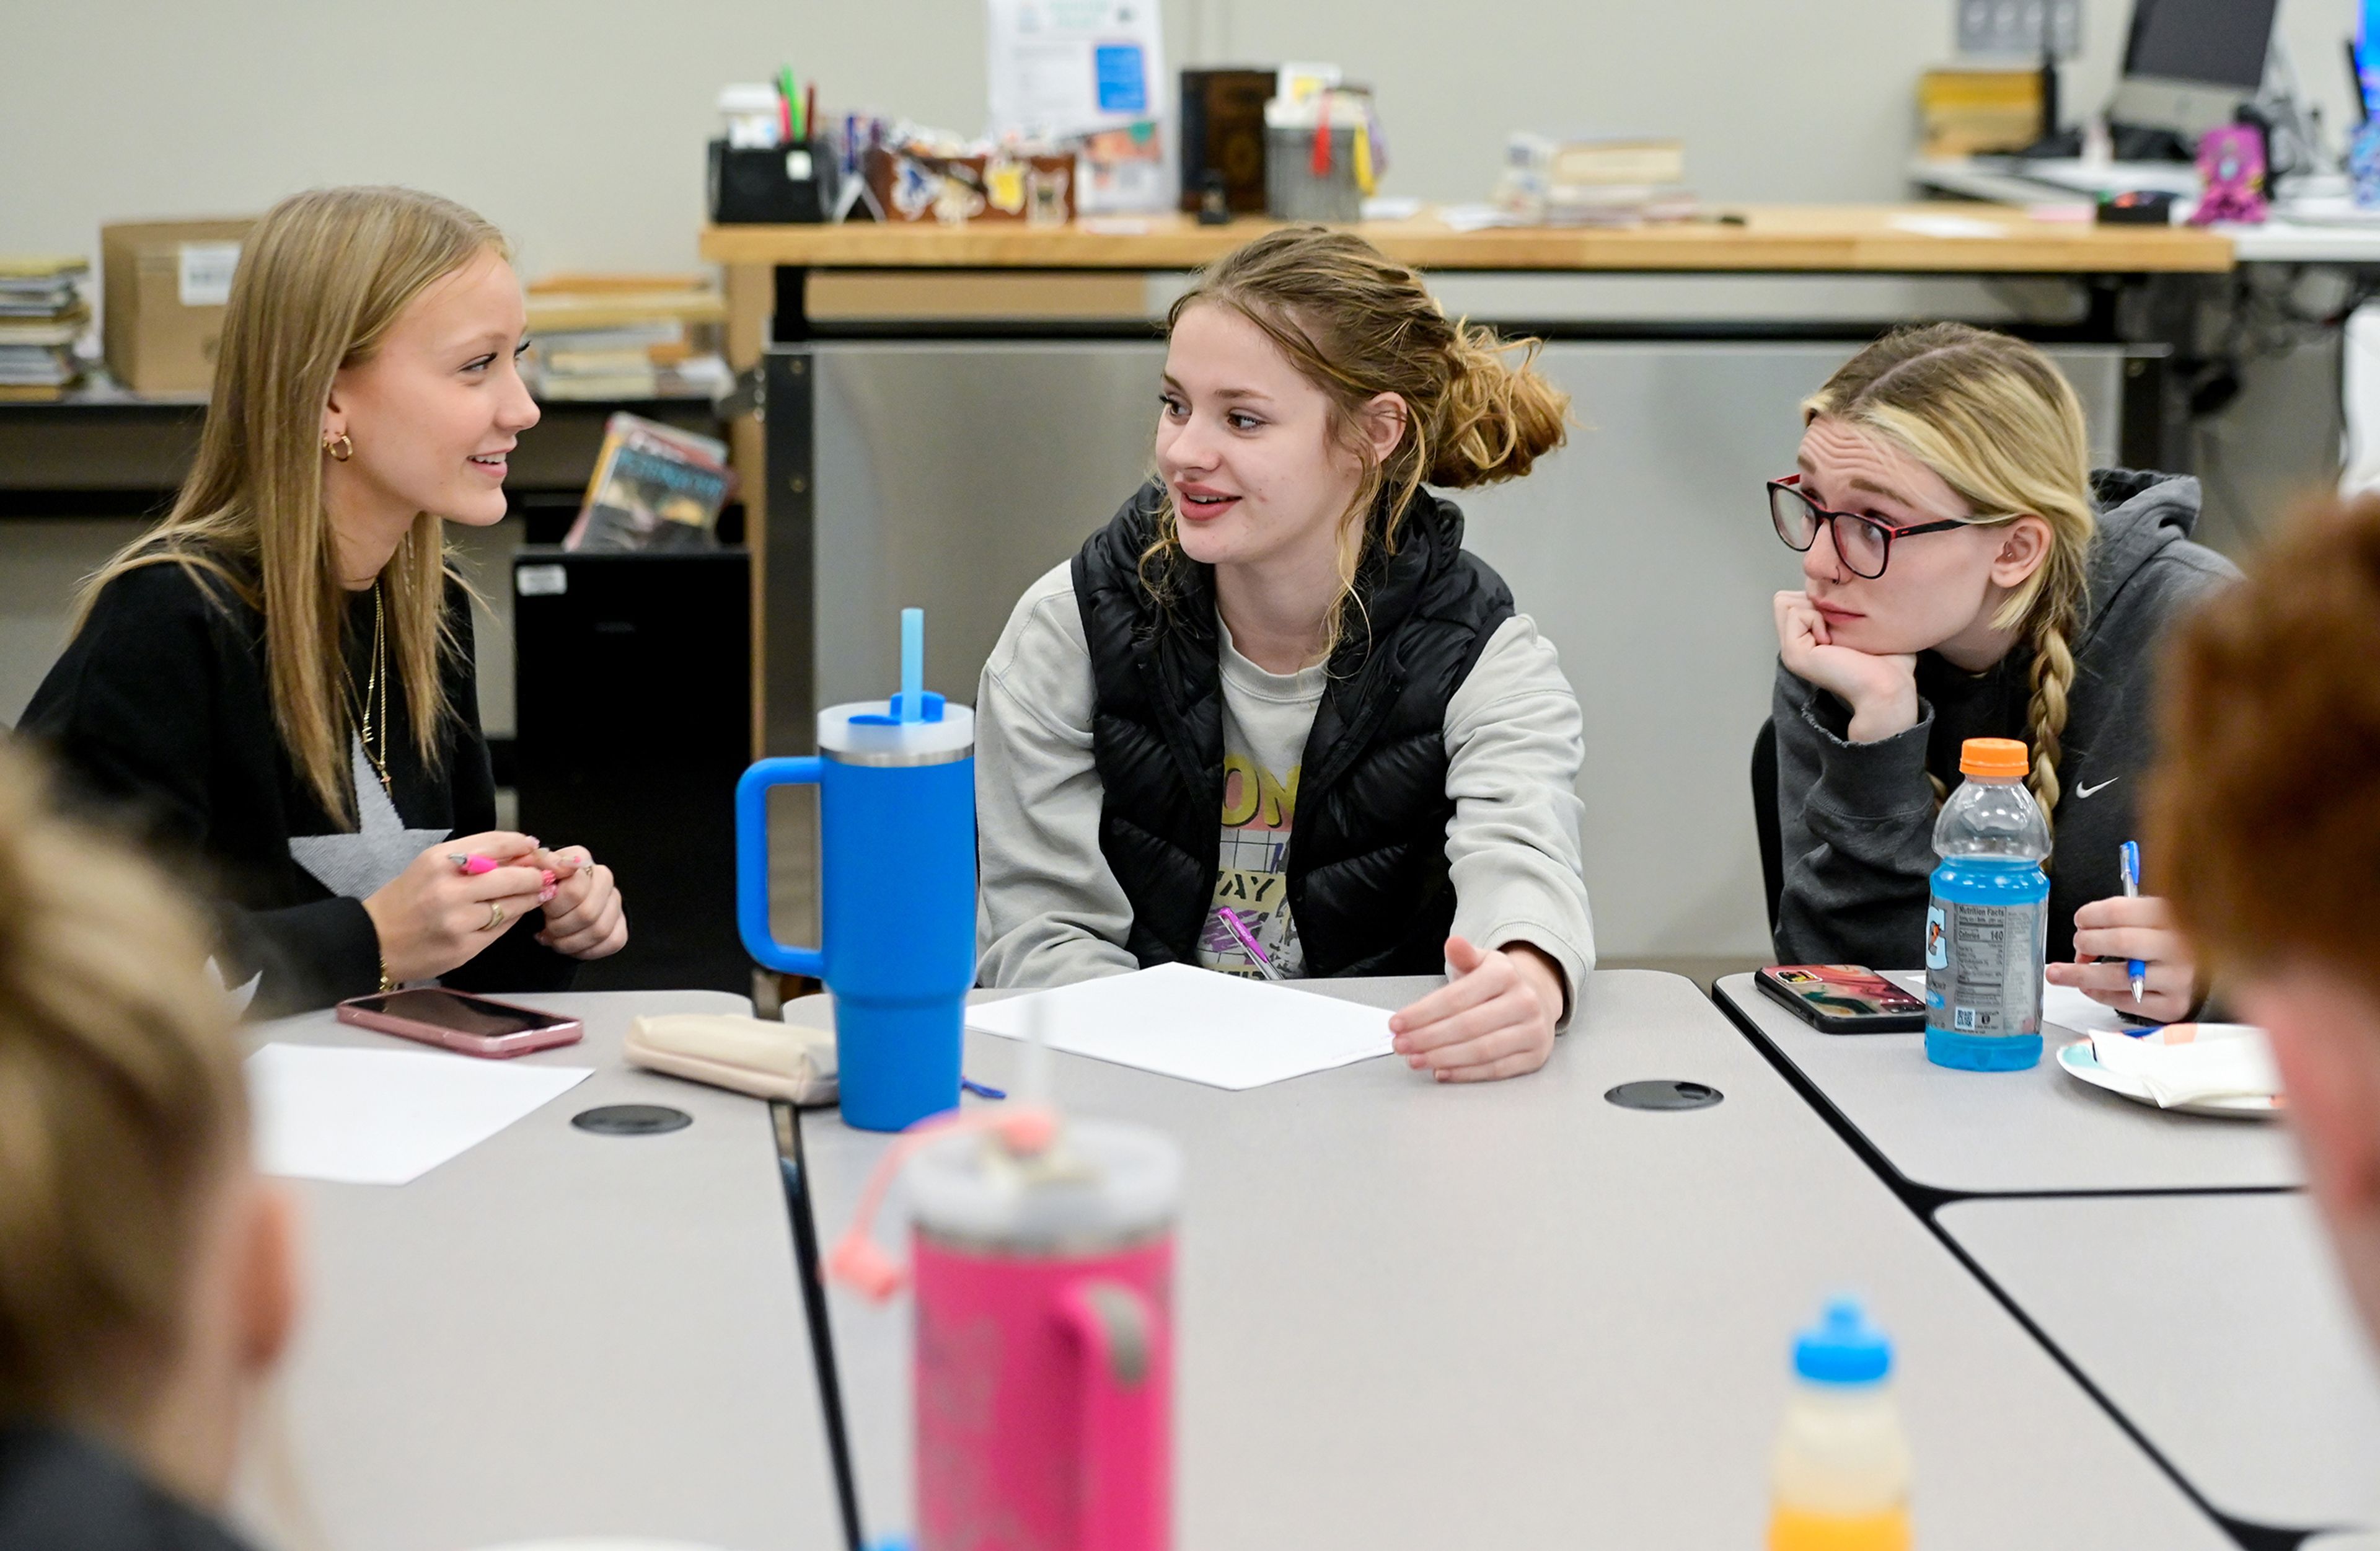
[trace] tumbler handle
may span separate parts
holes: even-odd
[[[1162,1551],[1170,1543],[1170,1500],[1164,1366],[1169,1361],[1161,1317],[1145,1294],[1118,1281],[1088,1278],[1068,1283],[1059,1295],[1059,1317],[1079,1348],[1083,1383],[1079,1546],[1085,1551]]]
[[[738,781],[735,797],[736,856],[736,907],[739,935],[749,956],[769,971],[824,979],[822,952],[816,948],[792,946],[776,942],[771,932],[766,794],[771,788],[791,785],[817,786],[822,778],[822,761],[817,757],[782,757],[761,760],[750,765]]]

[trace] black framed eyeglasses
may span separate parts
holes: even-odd
[[[1779,539],[1797,553],[1809,551],[1821,526],[1829,526],[1836,553],[1853,574],[1870,580],[1884,574],[1894,540],[1970,526],[1973,519],[1946,519],[1908,526],[1895,525],[1871,516],[1832,511],[1821,507],[1800,490],[1800,473],[1767,482],[1773,524]]]

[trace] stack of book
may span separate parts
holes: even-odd
[[[697,276],[561,275],[539,281],[528,287],[528,313],[532,344],[529,379],[538,397],[552,400],[608,400],[720,397],[729,389],[731,377],[720,350],[719,335],[725,319],[724,302],[717,290]]]
[[[1697,212],[1696,199],[1683,184],[1683,142],[1671,138],[1559,138],[1521,131],[1511,137],[1495,202],[1500,210],[1524,223],[1558,226],[1633,226],[1651,222],[1692,219]]]
[[[1947,67],[1925,71],[1919,81],[1919,106],[1923,135],[1922,154],[1931,159],[1950,158],[2023,150],[2046,132],[2043,118],[2042,75],[2038,67]]]
[[[89,261],[79,257],[13,257],[0,253],[0,400],[54,400],[79,380],[82,371],[75,348],[89,329],[91,313],[81,283],[89,276]]]

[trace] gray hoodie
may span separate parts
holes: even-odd
[[[1848,707],[1779,665],[1773,696],[1784,874],[1774,945],[1781,963],[1848,962],[1891,970],[1920,965],[1937,807],[1928,772],[1956,788],[1959,745],[1970,736],[2028,737],[2030,648],[2022,645],[1984,675],[1968,675],[1928,651],[1918,657],[1919,720],[1910,730],[1870,743],[1847,742]],[[2240,574],[2223,556],[2188,541],[2201,507],[2195,478],[2110,469],[2093,475],[2099,529],[2089,557],[2087,611],[2071,643],[2077,666],[2058,769],[2061,793],[2055,811],[2048,957],[2071,959],[2074,913],[2084,903],[2121,893],[2118,849],[2136,836],[2135,803],[2151,761],[2155,652],[2168,624],[2202,596]],[[2147,891],[2153,893],[2159,858],[2144,857]]]

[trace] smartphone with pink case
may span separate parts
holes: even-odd
[[[574,1043],[582,1039],[583,1028],[577,1020],[528,1008],[436,987],[419,987],[352,998],[337,1005],[336,1017],[340,1021],[479,1056],[502,1058]]]

